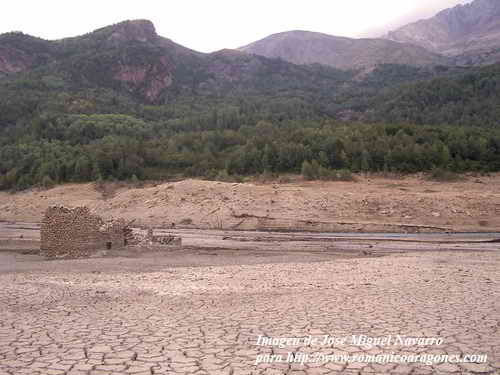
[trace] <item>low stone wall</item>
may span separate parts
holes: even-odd
[[[146,229],[137,229],[133,235],[134,239],[130,244],[137,250],[140,251],[169,251],[182,249],[182,238],[170,235],[154,235],[154,230],[150,227]]]

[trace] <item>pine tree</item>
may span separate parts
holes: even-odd
[[[363,172],[367,172],[370,170],[371,158],[371,157],[369,153],[365,148],[362,152],[361,157],[361,169]]]
[[[302,176],[307,180],[313,180],[314,178],[314,174],[313,169],[311,165],[308,161],[304,161],[302,164],[301,171]]]

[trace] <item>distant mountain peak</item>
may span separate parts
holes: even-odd
[[[355,39],[329,35],[323,33],[299,30],[294,30],[270,35],[260,40],[239,48],[242,51],[271,58],[279,58],[297,64],[312,64],[317,63],[343,69],[356,69],[370,67],[380,64],[387,63],[418,65],[430,65],[447,63],[444,58],[414,45],[399,43],[383,39]]]
[[[262,41],[293,40],[306,40],[326,38],[332,40],[349,40],[349,38],[335,36],[319,32],[302,30],[289,30],[291,31],[286,31],[272,34],[260,40],[239,48],[237,49],[243,51],[248,49],[252,46],[264,42]]]
[[[477,56],[485,53],[494,60],[488,62],[495,62],[494,53],[500,46],[500,0],[476,0],[467,4],[461,4],[451,8],[443,10],[431,18],[411,23],[388,33],[384,38],[395,41],[413,44],[423,47],[435,52],[449,56]]]

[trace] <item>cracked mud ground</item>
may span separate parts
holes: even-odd
[[[348,259],[308,262],[306,258],[293,263],[239,264],[186,267],[153,266],[144,259],[100,259],[34,262],[14,271],[0,273],[0,374],[297,374],[399,374],[500,373],[500,253],[495,250],[486,252],[432,252],[399,254],[378,258]],[[373,337],[399,334],[417,337],[442,337],[444,345],[421,347],[369,347],[346,346],[331,348],[292,348],[304,352],[371,353],[488,354],[488,363],[440,364],[386,364],[342,363],[299,364],[273,363],[255,365],[256,355],[264,353],[286,353],[292,349],[256,345],[258,336],[279,337],[299,337],[325,334],[337,336],[362,334]],[[0,254],[3,262],[10,255]]]

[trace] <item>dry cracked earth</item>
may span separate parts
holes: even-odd
[[[500,374],[500,252],[494,250],[481,252],[429,252],[398,254],[376,258],[303,261],[254,264],[218,264],[193,267],[147,266],[142,259],[99,259],[34,262],[10,271],[0,270],[0,375],[69,374],[73,375],[108,374],[353,374]],[[346,362],[292,363],[286,361],[255,364],[258,355],[276,359],[289,353],[336,354],[483,354],[488,356],[486,363],[379,363]],[[414,337],[437,337],[443,340],[442,345],[410,346],[391,345],[359,346],[352,344],[313,347],[306,344],[286,347],[257,345],[259,335],[274,338],[288,337],[365,335],[369,337],[382,337],[399,334]],[[16,255],[19,265],[25,259]]]

